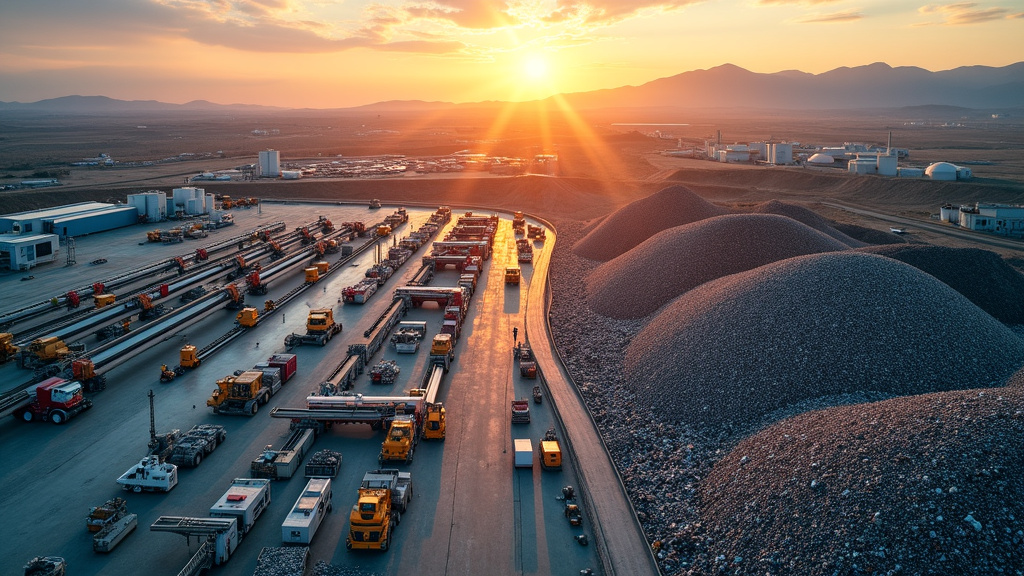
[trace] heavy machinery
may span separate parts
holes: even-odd
[[[381,208],[381,202],[380,200],[375,198],[376,199],[371,199],[369,203],[369,208],[372,209],[377,209]]]
[[[520,285],[521,272],[520,268],[516,267],[506,267],[504,277],[505,284],[510,285]]]
[[[539,444],[541,468],[551,470],[559,470],[562,466],[562,451],[557,436],[553,427],[548,429],[543,438]]]
[[[30,401],[14,410],[14,414],[26,422],[30,422],[34,420],[49,421],[55,424],[60,425],[81,412],[92,407],[92,401],[83,397],[83,385],[77,381],[70,381],[57,377],[52,377],[40,383],[29,390]]]
[[[533,357],[532,350],[530,346],[525,343],[517,343],[517,357],[519,361],[520,371],[520,376],[524,378],[533,379],[537,378],[537,365]]]
[[[442,366],[447,371],[450,367],[451,362],[454,360],[454,340],[452,335],[443,333],[435,335],[432,341],[429,360],[432,365]]]
[[[22,368],[30,368],[62,360],[71,355],[72,351],[68,345],[62,340],[54,335],[46,338],[39,338],[32,341],[27,348],[20,349],[19,363]]]
[[[286,479],[292,477],[298,469],[306,453],[311,447],[316,437],[317,429],[313,428],[295,428],[280,450],[274,450],[272,445],[267,445],[261,453],[251,462],[250,469],[251,477],[275,479]]]
[[[13,344],[13,334],[9,333],[0,333],[0,364],[6,363],[9,360],[17,356],[20,349],[19,347]]]
[[[526,399],[513,399],[511,402],[511,423],[528,423],[531,421],[529,403]]]
[[[575,492],[572,486],[566,486],[562,489],[564,501],[564,515],[572,526],[581,526],[583,520],[581,511],[575,497]]]
[[[444,441],[446,434],[446,411],[442,403],[427,403],[423,433],[423,439],[438,439]]]
[[[415,449],[422,432],[421,421],[417,419],[416,415],[397,415],[392,421],[387,434],[382,444],[382,448],[378,459],[381,464],[392,461],[402,461],[406,463],[412,463]]]
[[[207,401],[207,405],[212,407],[214,414],[255,415],[260,405],[266,404],[269,399],[281,386],[280,378],[273,380],[266,378],[263,370],[249,370],[237,375],[228,376],[217,381],[217,387]]]
[[[127,514],[127,502],[122,498],[117,497],[109,500],[100,506],[91,507],[89,514],[86,519],[86,523],[88,531],[93,533],[100,532],[103,528]]]
[[[350,515],[350,531],[346,541],[347,550],[362,549],[370,549],[387,551],[390,545],[394,529],[400,521],[402,512],[406,510],[412,495],[412,482],[410,473],[401,473],[396,469],[370,471],[365,474],[359,489],[357,502],[352,508]]]
[[[204,457],[210,455],[226,438],[227,433],[223,426],[207,424],[200,424],[194,426],[189,430],[175,439],[169,455],[165,461],[181,467],[197,467],[202,461]]]
[[[539,385],[535,385],[532,391],[534,403],[538,404],[542,404],[543,397],[541,389]]]
[[[240,326],[248,328],[254,327],[258,324],[259,310],[254,307],[245,307],[237,313],[235,322]]]
[[[180,365],[172,369],[166,364],[162,364],[160,371],[160,382],[170,382],[176,377],[184,374],[184,368]]]
[[[138,493],[145,491],[159,491],[168,492],[178,484],[177,466],[173,464],[160,462],[159,457],[150,455],[145,457],[137,464],[130,468],[117,479],[117,483],[126,491]]]
[[[308,314],[306,328],[306,334],[293,333],[286,337],[284,344],[289,349],[299,345],[310,344],[316,344],[323,346],[335,335],[342,331],[342,323],[336,323],[333,316],[333,309],[329,308],[311,309]]]
[[[201,364],[201,360],[197,356],[197,347],[190,344],[181,348],[180,353],[180,367],[189,368],[196,368]]]
[[[342,461],[342,454],[333,450],[323,449],[312,454],[307,461],[305,465],[305,477],[310,478],[333,478],[338,475]]]

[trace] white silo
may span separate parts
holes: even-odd
[[[215,198],[214,194],[205,194],[205,208],[204,213],[213,214],[215,210]]]
[[[258,156],[259,170],[260,177],[279,177],[281,172],[280,163],[280,156],[278,151],[274,150],[266,150],[259,152],[259,158]]]
[[[139,193],[141,194],[127,194],[127,204],[136,208],[140,217],[146,215],[146,195]]]
[[[951,163],[943,162],[937,162],[928,166],[925,171],[925,175],[934,180],[952,181],[957,179],[957,167]]]
[[[158,191],[146,192],[146,213],[148,221],[153,222],[158,222],[166,219],[167,215],[167,198],[166,193]]]

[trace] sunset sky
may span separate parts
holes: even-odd
[[[182,103],[193,100],[317,108],[342,107],[391,100],[470,102],[488,100],[529,100],[554,94],[641,84],[654,79],[730,63],[761,73],[797,69],[812,73],[882,61],[894,66],[916,66],[935,71],[970,65],[1003,66],[1024,60],[1024,0],[1001,0],[936,4],[902,0],[384,0],[376,2],[337,0],[9,0],[0,7],[0,101],[28,102],[73,94]]]

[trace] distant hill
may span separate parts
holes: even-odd
[[[892,67],[884,63],[839,68],[819,74],[790,70],[769,74],[757,73],[729,64],[705,70],[697,70],[651,81],[641,85],[567,94],[560,96],[578,110],[620,108],[679,108],[712,109],[732,108],[790,110],[826,110],[919,107],[958,107],[972,109],[1019,109],[1024,106],[1024,61],[1003,67],[970,66],[935,72],[915,67]],[[101,96],[67,96],[32,103],[0,102],[0,110],[36,111],[45,113],[98,114],[118,112],[229,111],[257,112],[287,110],[276,107],[238,104],[222,105],[200,100],[182,104],[171,104],[151,100],[124,101]],[[395,100],[340,110],[357,111],[434,111],[465,108],[485,108],[499,106],[502,102],[453,103],[410,100]],[[535,103],[554,108],[558,105],[553,97]]]

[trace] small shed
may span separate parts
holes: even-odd
[[[54,234],[37,234],[23,235],[1,234],[0,239],[0,268],[14,270],[28,270],[36,265],[55,261],[59,250],[59,237]]]

